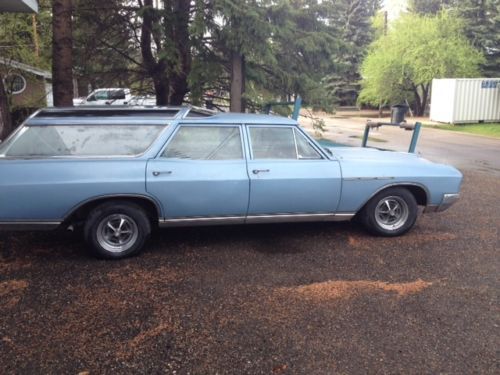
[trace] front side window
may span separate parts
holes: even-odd
[[[262,127],[250,127],[250,133],[253,157],[255,159],[321,159],[321,156],[301,133],[294,129],[289,127]]]
[[[50,157],[73,156],[133,156],[145,152],[164,128],[164,126],[111,125],[56,125],[48,126],[26,126],[14,137],[0,146],[0,156],[9,157]]]
[[[202,160],[220,160],[243,159],[243,154],[240,131],[239,127],[235,126],[181,126],[167,146],[162,157],[167,158]]]

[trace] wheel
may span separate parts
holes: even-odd
[[[144,210],[139,206],[133,203],[117,201],[105,203],[95,208],[89,215],[85,223],[84,230],[84,236],[86,241],[91,247],[92,252],[97,256],[101,258],[112,259],[118,259],[127,257],[138,253],[142,248],[149,237],[151,232],[151,224]]]
[[[384,190],[373,197],[366,205],[361,213],[361,219],[366,228],[375,235],[385,236],[389,237],[402,235],[412,228],[417,218],[418,208],[416,200],[412,193],[404,188],[399,188],[395,187]]]

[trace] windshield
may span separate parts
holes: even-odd
[[[51,157],[74,156],[133,156],[141,154],[147,150],[165,126],[109,125],[104,126],[88,125],[58,125],[53,126],[25,126],[14,136],[0,146],[0,157]]]

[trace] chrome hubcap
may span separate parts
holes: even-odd
[[[397,196],[390,196],[382,199],[377,205],[375,212],[375,219],[378,225],[384,229],[392,231],[396,230],[402,227],[406,222],[409,216],[409,209],[407,203],[401,198]]]
[[[113,214],[103,219],[99,224],[97,231],[97,240],[101,247],[108,251],[116,253],[125,251],[131,248],[135,243],[138,237],[138,227],[134,220],[130,217],[124,214]]]

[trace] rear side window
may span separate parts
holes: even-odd
[[[164,128],[164,126],[111,125],[102,126],[96,125],[66,125],[62,126],[28,126],[21,130],[19,134],[0,147],[0,155],[7,157],[47,157],[80,156],[134,156],[145,152]]]
[[[236,126],[181,126],[167,146],[162,157],[167,158],[202,160],[220,160],[243,159],[243,153],[241,141],[240,128]]]

